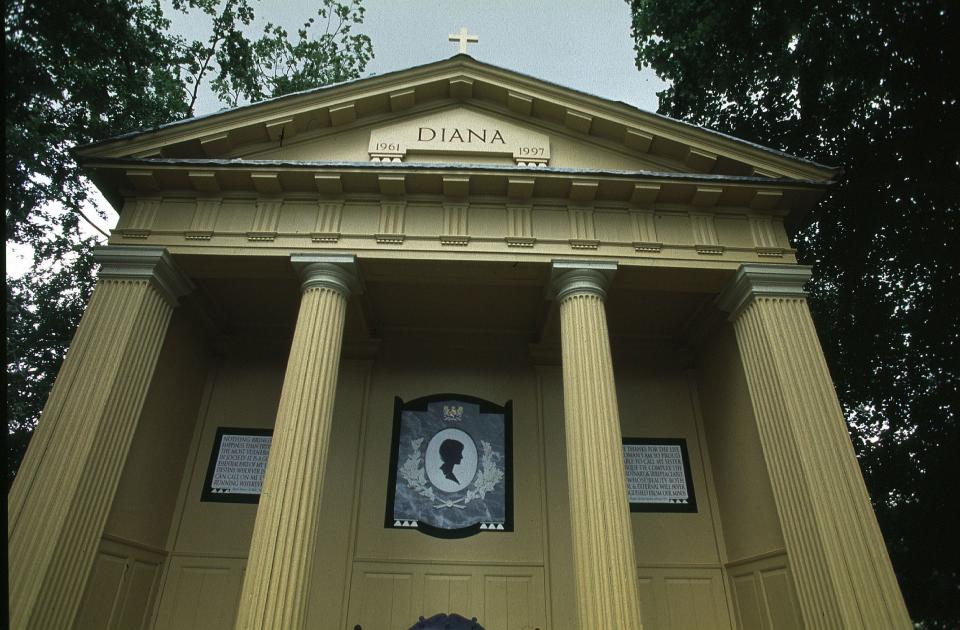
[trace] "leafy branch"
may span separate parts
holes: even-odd
[[[316,17],[309,18],[297,32],[294,40],[282,26],[267,22],[259,39],[251,39],[246,33],[256,17],[249,0],[228,0],[222,3],[212,0],[176,0],[174,8],[185,13],[196,11],[211,18],[211,33],[206,40],[189,42],[177,37],[177,63],[187,95],[187,109],[194,111],[202,87],[210,76],[209,87],[220,101],[232,107],[242,104],[358,77],[372,57],[372,45],[368,36],[352,33],[353,26],[362,22],[365,11],[359,0],[323,0]],[[323,31],[318,31],[320,23],[324,25]]]

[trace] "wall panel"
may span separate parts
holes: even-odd
[[[375,234],[378,230],[380,208],[379,204],[355,202],[345,203],[342,214],[341,225],[341,232],[345,234]]]
[[[594,213],[596,236],[601,241],[616,242],[633,241],[633,228],[630,215],[622,211],[601,211],[599,210]]]
[[[158,612],[155,630],[179,630],[192,628],[208,630],[232,630],[238,605],[241,585],[246,560],[242,558],[205,557],[201,556],[178,556],[171,560]]]
[[[358,606],[355,612],[351,611],[351,624],[356,622],[363,628],[400,628],[409,627],[411,616],[412,583],[415,576],[409,573],[382,573],[370,571],[365,571],[359,574],[359,586],[356,592]]]
[[[106,553],[101,550],[94,562],[94,566],[75,627],[78,630],[109,628],[115,615],[123,584],[123,579],[126,568],[124,557]]]
[[[145,627],[150,615],[150,606],[160,574],[161,564],[134,560],[128,567],[128,587],[118,615],[118,629],[140,629]]]
[[[542,594],[542,577],[539,586],[534,583],[534,576],[519,576],[487,575],[484,580],[484,619],[490,628],[498,627],[508,630],[525,630],[532,627],[535,620],[542,618],[542,611],[538,611],[537,590]]]
[[[732,626],[721,568],[711,569],[679,566],[673,567],[647,567],[638,567],[642,619],[646,630],[731,630]]]
[[[169,199],[164,199],[153,221],[152,230],[159,231],[169,230],[174,231],[184,230],[184,226],[189,226],[193,218],[196,206],[194,199]]]
[[[424,575],[424,587],[423,610],[447,611],[464,610],[475,610],[476,608],[473,598],[471,579],[469,574],[428,574]]]
[[[446,565],[410,563],[357,562],[355,566],[346,627],[353,629],[358,623],[363,630],[407,630],[422,616],[429,617],[439,613],[457,613],[468,618],[475,617],[487,630],[547,630],[543,567],[537,566],[464,565]]]
[[[283,204],[279,217],[277,230],[282,233],[310,234],[315,229],[318,211],[318,201],[293,201],[287,200]]]
[[[507,216],[505,207],[500,205],[487,205],[471,204],[469,209],[468,234],[475,237],[502,239],[503,235],[508,233],[507,224]]]
[[[727,567],[735,602],[737,619],[742,630],[799,630],[804,627],[795,593],[795,588],[786,555],[783,551],[756,559],[732,563]]]
[[[163,559],[163,554],[114,540],[104,539],[101,543],[73,630],[142,630],[146,625],[155,595]]]
[[[252,224],[256,211],[256,203],[254,198],[247,199],[224,199],[216,218],[215,233],[246,233]]]

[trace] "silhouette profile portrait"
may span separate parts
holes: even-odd
[[[453,472],[453,468],[461,463],[464,446],[460,441],[453,439],[446,439],[441,444],[439,450],[440,457],[443,463],[440,468],[446,478],[459,485],[459,481]]]

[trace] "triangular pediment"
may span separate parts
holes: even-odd
[[[638,155],[612,143],[598,141],[582,134],[540,123],[532,117],[491,111],[472,103],[458,104],[397,114],[376,124],[357,126],[341,131],[328,129],[300,135],[282,146],[278,143],[262,143],[238,148],[228,157],[254,160],[339,162],[477,164],[515,165],[543,167],[693,172],[688,166],[674,161]]]
[[[78,149],[82,163],[103,159],[258,159],[330,162],[429,162],[514,164],[518,166],[609,169],[731,176],[757,176],[822,181],[831,179],[837,170],[704,129],[476,61],[464,54],[440,62],[309,91],[171,124],[151,131],[130,134]]]

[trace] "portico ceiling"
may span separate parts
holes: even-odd
[[[559,344],[559,320],[548,290],[550,268],[543,264],[397,260],[391,261],[361,260],[359,264],[364,293],[351,297],[345,335],[347,343],[412,332],[427,332],[521,336],[531,344]],[[220,336],[239,340],[257,338],[288,339],[292,334],[299,302],[299,283],[290,264],[279,258],[246,259],[225,257],[179,256],[178,263],[198,286],[190,302],[208,318]],[[692,324],[713,309],[713,298],[732,274],[721,270],[691,274],[668,269],[623,269],[618,272],[610,289],[607,307],[610,335],[615,339],[681,342]]]

